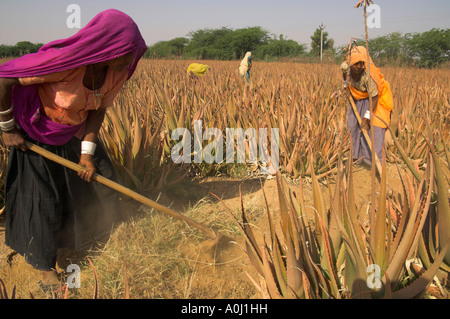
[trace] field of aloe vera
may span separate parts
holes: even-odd
[[[98,298],[222,298],[401,298],[424,297],[448,298],[448,274],[450,263],[449,236],[450,223],[449,194],[449,135],[450,71],[446,69],[432,70],[387,67],[380,69],[391,85],[394,101],[391,126],[387,133],[386,162],[382,162],[383,174],[373,178],[370,171],[356,167],[349,161],[350,147],[346,118],[349,105],[338,66],[333,64],[272,63],[254,62],[250,84],[241,79],[237,70],[240,63],[233,61],[202,61],[211,66],[210,72],[196,81],[187,77],[186,70],[191,61],[142,60],[135,74],[127,83],[108,112],[100,135],[117,170],[120,184],[169,205],[225,235],[228,243],[206,253],[211,259],[194,258],[180,248],[204,239],[198,231],[149,209],[130,203],[127,218],[101,251],[92,254],[93,265],[84,266],[85,282],[94,282],[75,296],[90,297],[91,291],[100,288]],[[214,127],[225,133],[226,128],[279,128],[280,166],[274,178],[259,174],[261,167],[258,163],[237,164],[207,163],[175,164],[169,153],[177,141],[171,140],[171,131],[181,127],[193,132],[194,120],[202,120],[203,128]],[[4,177],[7,152],[1,148],[1,181]],[[6,292],[14,286],[14,280],[6,280],[6,265],[0,275],[7,284]],[[242,277],[230,279],[230,273],[243,273]],[[234,257],[225,262],[219,257],[227,254]],[[232,271],[224,273],[223,264],[231,267]],[[228,248],[231,241],[240,249]],[[18,276],[17,281],[25,283],[27,279]],[[204,139],[203,147],[212,142]],[[254,188],[246,193],[249,183]]]
[[[139,71],[130,81],[117,100],[116,106],[109,114],[102,136],[121,169],[123,179],[138,189],[159,188],[172,181],[168,176],[174,178],[185,171],[167,159],[171,148],[177,141],[171,141],[170,134],[177,127],[187,128],[192,133],[194,120],[202,120],[204,129],[211,126],[220,129],[225,137],[226,128],[279,128],[280,132],[280,165],[283,171],[294,176],[309,175],[313,172],[321,177],[335,171],[339,153],[345,157],[349,147],[349,136],[346,129],[347,97],[341,89],[341,76],[336,65],[299,64],[293,63],[259,63],[252,71],[252,82],[248,85],[238,77],[235,63],[211,61],[212,71],[195,83],[187,79],[185,72],[188,61],[143,61]],[[448,161],[448,146],[444,143],[448,138],[448,89],[445,84],[449,79],[448,70],[423,70],[392,68],[384,68],[383,72],[393,88],[395,107],[393,112],[391,128],[401,147],[397,148],[388,133],[388,158],[390,162],[404,161],[404,155],[420,168],[425,162],[427,157],[427,131],[431,134],[432,142],[439,156]],[[212,166],[196,165],[203,175],[233,169],[225,164]]]

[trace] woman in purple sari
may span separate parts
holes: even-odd
[[[147,48],[136,24],[129,16],[117,10],[111,9],[99,13],[83,28],[71,37],[46,44],[36,53],[27,55],[0,65],[0,128],[4,144],[10,148],[5,186],[6,226],[5,243],[19,253],[35,268],[42,271],[42,285],[47,286],[60,282],[55,271],[58,248],[85,249],[93,242],[108,234],[120,216],[117,209],[116,194],[103,185],[91,182],[94,172],[115,180],[114,169],[97,136],[107,108],[113,105],[113,100],[124,84],[133,74],[137,64]],[[78,174],[27,150],[26,141],[34,143],[58,155],[78,163],[87,169]]]

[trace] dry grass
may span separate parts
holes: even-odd
[[[239,238],[240,234],[230,215],[209,199],[203,198],[185,212],[186,215],[212,228],[219,230],[225,237],[218,245],[212,246],[210,241],[189,226],[150,209],[143,207],[139,217],[135,217],[121,224],[114,232],[106,244],[99,250],[89,252],[98,276],[99,290],[98,298],[116,299],[125,297],[125,283],[128,282],[130,298],[150,299],[193,298],[250,298],[257,292],[238,269],[247,263],[239,247],[229,242],[234,238]],[[94,273],[87,263],[82,269],[82,288],[76,292],[76,298],[91,298],[95,289]]]

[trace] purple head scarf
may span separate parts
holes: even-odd
[[[83,28],[74,35],[68,38],[51,42],[41,47],[37,53],[29,54],[19,58],[0,65],[0,77],[30,77],[64,71],[113,59],[133,52],[133,60],[129,67],[128,78],[132,76],[139,60],[147,49],[146,45],[135,22],[129,16],[122,12],[114,9],[110,9],[99,13]],[[13,90],[12,102],[14,106],[14,114],[17,124],[34,139],[51,145],[62,145],[72,138],[82,125],[73,126],[54,123],[39,112],[41,102],[37,93],[37,85],[24,86],[16,85]]]

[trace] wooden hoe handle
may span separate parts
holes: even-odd
[[[94,174],[93,179],[98,182],[107,186],[140,202],[157,210],[169,215],[174,218],[185,222],[189,225],[203,231],[206,235],[212,239],[217,239],[217,233],[211,229],[203,225],[188,217],[174,211],[160,204],[155,202],[144,196],[98,174]],[[77,164],[57,155],[42,148],[32,143],[27,142],[28,149],[37,153],[48,159],[53,161],[77,172],[85,170],[85,168]]]
[[[356,117],[361,128],[361,123],[362,121],[360,116],[356,108],[355,104],[351,95],[349,91],[348,93],[348,97],[351,104]],[[369,136],[367,131],[363,129],[361,129],[362,132],[368,144],[369,148],[371,152],[374,152],[374,149],[371,144],[371,140]],[[374,157],[375,161],[376,167],[381,177],[382,175],[382,167],[378,157],[376,153]]]

